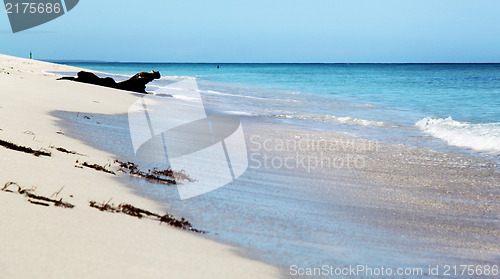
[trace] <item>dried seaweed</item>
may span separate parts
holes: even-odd
[[[160,216],[159,215],[146,210],[135,207],[129,204],[121,204],[118,206],[118,210],[122,211],[121,212],[134,217],[141,218],[143,217],[143,215],[156,217],[160,218]]]
[[[39,149],[40,150],[33,150],[32,148],[18,145],[7,141],[1,140],[0,141],[0,146],[4,146],[5,148],[30,154],[32,154],[37,157],[42,156],[46,156],[50,157],[51,155],[51,153],[47,151]]]
[[[73,205],[62,201],[62,198],[58,200],[56,200],[42,196],[37,195],[33,194],[28,191],[24,194],[28,197],[32,199],[44,201],[53,203],[55,206],[60,207],[68,208],[72,208],[75,206]]]
[[[89,163],[85,162],[80,165],[75,165],[75,167],[81,168],[85,167],[90,168],[95,170],[100,171],[111,174],[116,175],[116,173],[107,169],[103,166],[102,166],[95,164],[90,165]],[[77,162],[78,164],[78,161]]]
[[[160,222],[161,223],[165,223],[171,226],[172,226],[183,229],[183,230],[187,230],[199,233],[205,233],[204,231],[198,230],[192,227],[192,226],[185,218],[181,218],[181,220],[179,220],[167,213],[159,218]]]
[[[91,207],[99,209],[100,211],[117,212],[118,212],[117,208],[112,205],[109,204],[110,200],[106,203],[98,203],[94,201],[91,201],[89,202],[90,206]]]
[[[138,165],[137,165],[132,162],[124,162],[117,160],[114,161],[120,166],[120,170],[132,176],[143,178],[150,181],[162,183],[172,185],[177,184],[176,179],[180,180],[184,180],[192,182],[194,180],[190,178],[187,174],[182,171],[180,172],[173,171],[170,169],[163,170],[159,170],[156,168],[147,172],[140,170]]]
[[[115,160],[115,163],[119,164],[120,168],[120,170],[132,176],[143,178],[150,181],[158,182],[166,184],[176,184],[175,178],[174,180],[173,177],[165,176],[160,175],[162,174],[154,174],[149,171],[147,172],[141,171],[137,165],[131,162],[127,162],[127,163],[119,161],[120,160]]]
[[[53,148],[60,152],[69,154],[85,156],[86,155],[73,151],[71,151],[61,147],[50,146],[50,148]]]
[[[46,203],[34,201],[35,200],[28,199],[28,203],[29,202],[33,204],[44,206],[49,207],[50,205]]]
[[[105,211],[115,213],[121,213],[125,214],[141,219],[144,217],[148,217],[154,220],[159,220],[161,225],[161,223],[165,223],[171,226],[190,231],[198,233],[206,233],[206,232],[193,228],[190,222],[189,222],[184,218],[178,219],[171,215],[167,213],[162,216],[158,214],[136,207],[132,205],[123,203],[117,206],[110,204],[110,200],[105,203],[99,203],[95,201],[90,201],[89,203],[90,207],[96,208],[101,211]]]
[[[43,196],[37,195],[33,193],[31,193],[35,190],[33,188],[29,189],[23,188],[16,183],[14,182],[7,182],[1,190],[1,191],[13,193],[15,192],[9,189],[10,185],[14,185],[18,187],[17,192],[18,194],[23,195],[27,197],[29,202],[34,204],[48,206],[49,206],[51,202],[54,206],[66,208],[72,208],[75,206],[71,204],[63,201],[62,198],[58,200],[53,199]]]

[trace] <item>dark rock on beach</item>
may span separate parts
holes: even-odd
[[[141,72],[135,75],[131,78],[125,81],[119,82],[117,83],[113,78],[109,77],[101,78],[97,76],[93,73],[84,71],[79,71],[76,77],[63,77],[58,80],[69,80],[86,83],[118,89],[135,92],[147,94],[145,90],[147,84],[155,79],[159,79],[161,76],[158,71],[145,72]]]

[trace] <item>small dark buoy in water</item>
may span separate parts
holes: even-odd
[[[217,65],[217,69],[219,69],[219,65]]]

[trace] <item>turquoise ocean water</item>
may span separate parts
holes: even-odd
[[[165,93],[164,87],[179,80],[196,78],[205,105],[211,109],[243,116],[248,119],[285,123],[316,130],[345,132],[360,137],[381,141],[430,148],[435,150],[473,155],[499,162],[500,150],[500,64],[218,64],[179,64],[137,63],[65,63],[70,65],[113,74],[116,79],[124,79],[140,71],[160,71],[162,78],[151,83],[146,89],[154,94]],[[355,221],[367,212],[355,213],[356,207],[339,198],[331,201],[325,198],[332,189],[343,186],[341,181],[329,181],[313,180],[309,177],[298,177],[292,172],[249,168],[245,174],[234,182],[219,189],[192,199],[181,201],[174,186],[169,188],[140,180],[123,178],[123,182],[141,194],[163,203],[167,211],[187,217],[196,227],[210,232],[207,236],[248,249],[247,256],[278,265],[320,266],[324,264],[367,264],[397,266],[405,266],[434,264],[436,259],[448,260],[444,254],[419,248],[433,245],[413,239],[404,238],[385,228],[367,226]],[[87,121],[81,121],[69,112],[58,112],[56,117],[70,120],[66,123],[74,128],[67,135],[77,137],[135,162],[128,132],[126,115],[118,116],[94,115],[94,119],[107,124],[88,127]]]
[[[196,77],[205,103],[213,105],[231,113],[278,118],[284,121],[294,121],[319,129],[349,132],[356,135],[379,140],[447,150],[467,152],[497,158],[500,151],[500,64],[222,64],[218,64],[138,63],[65,63],[75,66],[111,73],[131,75],[141,71],[156,70],[168,78],[153,82],[147,90],[161,92],[161,87],[177,79]]]

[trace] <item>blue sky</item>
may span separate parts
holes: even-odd
[[[500,62],[500,1],[494,0],[471,1],[449,0],[435,0],[395,1],[386,0],[368,1],[302,0],[232,1],[160,0],[133,1],[125,0],[81,0],[79,4],[67,14],[48,23],[23,32],[12,34],[5,10],[0,10],[0,53],[27,57],[31,49],[36,59],[71,59],[117,61],[196,62],[431,62]]]

